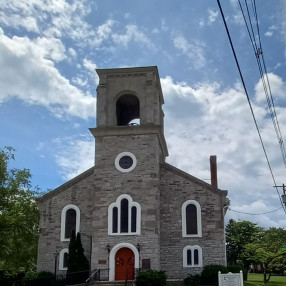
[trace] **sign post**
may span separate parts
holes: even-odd
[[[240,273],[232,273],[230,272],[226,274],[221,274],[221,273],[219,270],[218,276],[219,282],[219,286],[243,286],[243,275],[241,270]]]

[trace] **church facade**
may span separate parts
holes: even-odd
[[[80,233],[85,253],[90,263],[91,270],[98,269],[108,269],[108,280],[132,280],[136,269],[150,269],[165,270],[169,279],[183,279],[189,274],[200,273],[206,264],[226,264],[224,229],[224,216],[228,203],[227,192],[217,188],[215,156],[211,156],[211,168],[212,184],[207,183],[165,162],[168,152],[164,136],[164,114],[162,108],[164,101],[157,67],[142,67],[140,68],[98,69],[99,83],[97,90],[97,127],[89,129],[95,138],[95,163],[93,167],[54,190],[46,194],[37,201],[40,212],[40,231],[38,255],[38,270],[54,271],[55,263],[53,254],[56,250],[59,254],[57,266],[58,273],[65,273],[67,269],[68,247],[72,229]]]

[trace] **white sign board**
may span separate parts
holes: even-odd
[[[226,274],[221,274],[221,272],[218,273],[219,285],[220,286],[243,286],[243,275],[241,270],[240,273],[232,273],[230,272]]]

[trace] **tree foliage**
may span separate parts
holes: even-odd
[[[244,258],[243,254],[246,245],[255,241],[259,240],[260,237],[263,230],[262,228],[257,226],[257,224],[248,221],[244,221],[238,222],[232,219],[228,223],[226,227],[226,239],[227,261],[229,265],[236,264],[243,264],[246,269],[248,269],[250,262]]]
[[[245,250],[242,257],[250,263],[259,263],[263,264],[264,272],[264,283],[268,282],[271,276],[271,271],[276,268],[280,268],[280,271],[286,269],[285,265],[284,263],[284,268],[281,269],[281,261],[283,262],[286,256],[286,249],[284,248],[286,245],[286,230],[279,228],[271,228],[264,231],[259,240],[250,243],[245,246]]]
[[[39,190],[32,191],[30,181],[31,175],[28,169],[21,170],[14,168],[9,169],[9,164],[14,158],[14,149],[10,147],[6,147],[0,150],[0,246],[0,269],[6,273],[13,273],[26,272],[35,268],[37,255],[39,214],[35,200]]]
[[[80,232],[79,234],[78,232],[76,237],[74,230],[72,233],[70,240],[69,247],[69,251],[67,277],[68,283],[71,284],[83,283],[88,278],[89,272],[89,263],[87,259],[84,254],[84,250],[82,245]]]

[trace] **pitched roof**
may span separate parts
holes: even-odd
[[[161,167],[167,170],[196,184],[208,189],[209,190],[217,194],[223,194],[226,196],[228,192],[227,190],[222,190],[211,185],[198,178],[191,175],[165,162],[164,163],[160,163],[160,167]]]
[[[38,198],[37,197],[37,202],[43,202],[48,199],[49,199],[62,192],[79,182],[83,180],[92,175],[93,175],[95,167],[94,166],[84,172],[60,186],[53,190],[43,195],[42,197]]]

